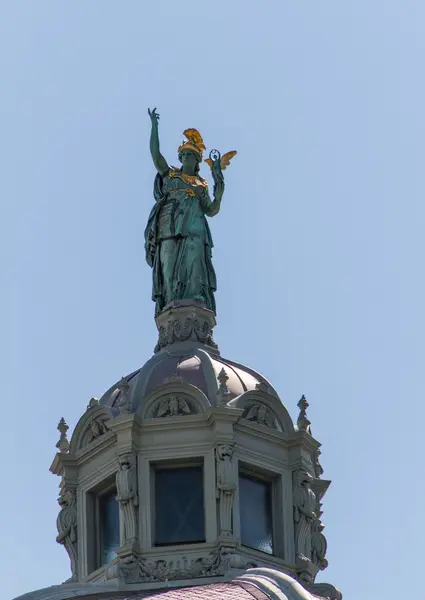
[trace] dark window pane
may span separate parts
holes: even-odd
[[[187,467],[189,468],[159,469],[155,472],[155,545],[200,542],[205,541],[204,509],[203,478],[203,467]]]
[[[99,503],[100,551],[100,566],[110,563],[116,556],[115,550],[119,547],[120,543],[119,520],[119,508],[118,503],[115,498],[117,492],[114,490],[99,496]]]
[[[242,544],[269,554],[273,554],[272,527],[271,498],[271,483],[253,478],[245,475],[240,475],[239,482],[240,511],[241,527],[241,538]]]

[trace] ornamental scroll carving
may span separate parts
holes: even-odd
[[[77,515],[75,491],[67,488],[63,488],[57,502],[61,508],[57,518],[57,528],[58,534],[56,538],[57,543],[63,545],[69,557],[72,576],[69,581],[74,581],[78,580],[78,567],[77,532]]]
[[[121,545],[134,542],[137,536],[137,512],[138,502],[137,481],[136,458],[134,454],[128,453],[119,457],[118,461],[119,467],[116,477],[117,494],[116,499],[120,506],[120,510],[123,524],[122,530]]]
[[[244,416],[245,419],[273,429],[278,429],[278,427],[276,419],[270,410],[263,404],[258,403],[251,406],[246,412]]]
[[[219,499],[220,513],[220,536],[231,536],[233,523],[232,517],[234,500],[236,489],[236,484],[235,471],[233,461],[233,446],[226,444],[217,446],[216,451],[217,483],[217,498]]]

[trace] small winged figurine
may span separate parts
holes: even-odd
[[[220,154],[217,150],[212,150],[208,159],[205,159],[205,162],[210,166],[215,183],[218,181],[224,182],[222,171],[224,171],[230,164],[231,159],[237,154],[237,151],[232,151],[228,152],[222,156]]]

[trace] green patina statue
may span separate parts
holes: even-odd
[[[223,171],[237,152],[233,151],[221,157],[218,151],[212,151],[206,161],[210,166],[214,181],[214,201],[211,200],[206,180],[199,175],[200,165],[205,147],[202,137],[196,129],[187,129],[184,133],[187,139],[178,147],[178,157],[182,165],[181,168],[169,166],[160,152],[158,130],[159,114],[154,109],[148,111],[151,119],[152,127],[150,141],[150,149],[154,164],[158,172],[154,183],[154,197],[156,202],[150,214],[145,232],[146,260],[153,270],[153,283],[152,298],[156,306],[156,314],[160,313],[169,303],[178,300],[193,300],[203,304],[215,313],[216,309],[214,295],[217,287],[215,271],[212,262],[212,239],[206,216],[213,217],[219,212],[224,189]]]

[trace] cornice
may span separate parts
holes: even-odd
[[[73,468],[77,468],[77,461],[75,455],[66,453],[62,453],[58,452],[55,457],[50,467],[50,472],[56,475],[61,476],[64,474],[64,470],[68,467]]]
[[[235,426],[235,430],[259,438],[272,442],[279,445],[284,444],[286,448],[290,442],[290,436],[285,432],[281,431],[261,425],[246,419],[240,419]]]

